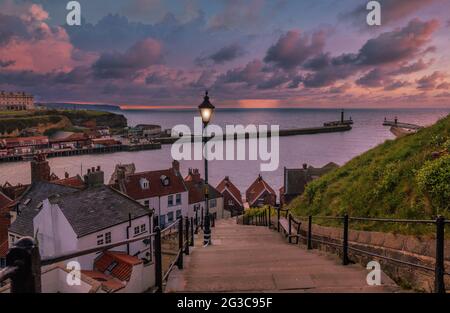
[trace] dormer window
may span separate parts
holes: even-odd
[[[168,177],[165,175],[161,175],[160,180],[161,180],[161,184],[164,186],[169,186],[170,182],[169,177]]]
[[[145,178],[141,178],[140,180],[140,184],[142,189],[148,189],[149,187],[149,181]]]

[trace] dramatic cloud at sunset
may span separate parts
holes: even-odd
[[[22,90],[35,94],[38,101],[47,102],[107,103],[132,107],[187,107],[197,105],[205,89],[209,89],[216,105],[227,107],[450,107],[450,44],[448,35],[450,2],[441,0],[380,0],[382,8],[382,26],[369,27],[366,23],[366,1],[344,0],[340,1],[260,0],[239,1],[175,0],[82,0],[82,26],[66,26],[66,1],[44,1],[0,0],[0,90]]]

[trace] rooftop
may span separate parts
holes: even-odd
[[[274,195],[276,195],[276,193],[267,182],[263,179],[261,175],[259,175],[246,191],[246,201],[251,205],[254,203],[265,190],[270,193]]]
[[[243,205],[242,197],[241,193],[237,187],[232,183],[228,176],[226,176],[218,185],[216,188],[222,195],[225,190],[227,190],[231,194],[236,201],[242,205]]]
[[[132,219],[151,214],[151,211],[122,193],[110,187],[102,186],[90,188],[72,193],[67,193],[63,195],[54,194],[49,200],[51,204],[57,204],[77,235],[79,237],[129,221],[129,214]]]

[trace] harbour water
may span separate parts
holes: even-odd
[[[294,168],[306,163],[318,167],[330,162],[342,165],[352,158],[389,139],[394,139],[394,135],[390,132],[389,127],[382,126],[384,118],[393,119],[396,115],[400,121],[425,126],[433,123],[450,113],[450,109],[349,109],[345,111],[346,118],[351,116],[354,121],[353,129],[346,132],[280,137],[279,165],[276,171],[262,173],[263,176],[277,192],[283,181],[283,167]],[[340,109],[223,109],[216,112],[212,123],[223,127],[228,124],[280,125],[280,129],[322,126],[323,122],[340,119]],[[108,181],[116,163],[135,163],[137,171],[153,170],[171,167],[171,145],[164,145],[161,150],[154,150],[134,152],[121,152],[109,154],[76,156],[50,159],[50,166],[55,174],[62,178],[66,171],[71,175],[79,174],[94,166],[100,165],[105,172],[105,179]],[[210,161],[209,174],[210,183],[216,185],[225,175],[229,177],[243,193],[260,172],[260,165],[263,161],[224,161]],[[129,125],[144,124],[158,124],[165,128],[170,128],[179,124],[185,124],[193,129],[194,119],[199,113],[195,110],[141,110],[119,112],[127,117]],[[0,163],[0,185],[7,181],[13,184],[30,182],[30,162]],[[203,175],[203,161],[181,161],[181,170],[184,176],[189,168],[198,168]]]

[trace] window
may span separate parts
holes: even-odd
[[[181,210],[177,210],[176,213],[176,218],[178,219],[181,215],[182,211]]]
[[[134,235],[138,235],[140,233],[140,229],[139,226],[135,226],[137,227],[134,227]]]
[[[0,258],[0,268],[2,268],[6,267],[6,258]]]
[[[118,262],[114,261],[107,267],[106,271],[105,269],[105,274],[110,275],[113,270],[118,264]]]
[[[233,200],[230,199],[228,202],[229,207],[230,206],[233,206],[234,205]]]
[[[168,198],[168,204],[169,208],[171,206],[173,206],[173,195],[169,195]]]
[[[173,212],[169,212],[167,215],[168,219],[168,223],[173,222],[174,218],[174,214]]]
[[[148,208],[150,208],[150,205],[149,200],[145,200],[144,202],[144,206]]]
[[[160,215],[159,219],[160,221],[160,227],[164,227],[164,226],[166,222],[165,221],[165,215]]]
[[[15,242],[15,236],[14,235],[10,235],[10,239],[11,247]]]
[[[211,208],[215,208],[217,205],[217,199],[211,199],[210,202],[210,206]]]
[[[104,243],[104,236],[102,233],[101,235],[97,235],[97,245],[103,245]]]
[[[176,194],[176,203],[177,205],[181,204],[181,194]]]
[[[141,233],[145,232],[146,230],[146,226],[147,225],[143,224],[140,226],[140,229]]]
[[[111,238],[112,240],[111,232],[107,232],[105,235],[105,243],[108,244],[112,242]]]

